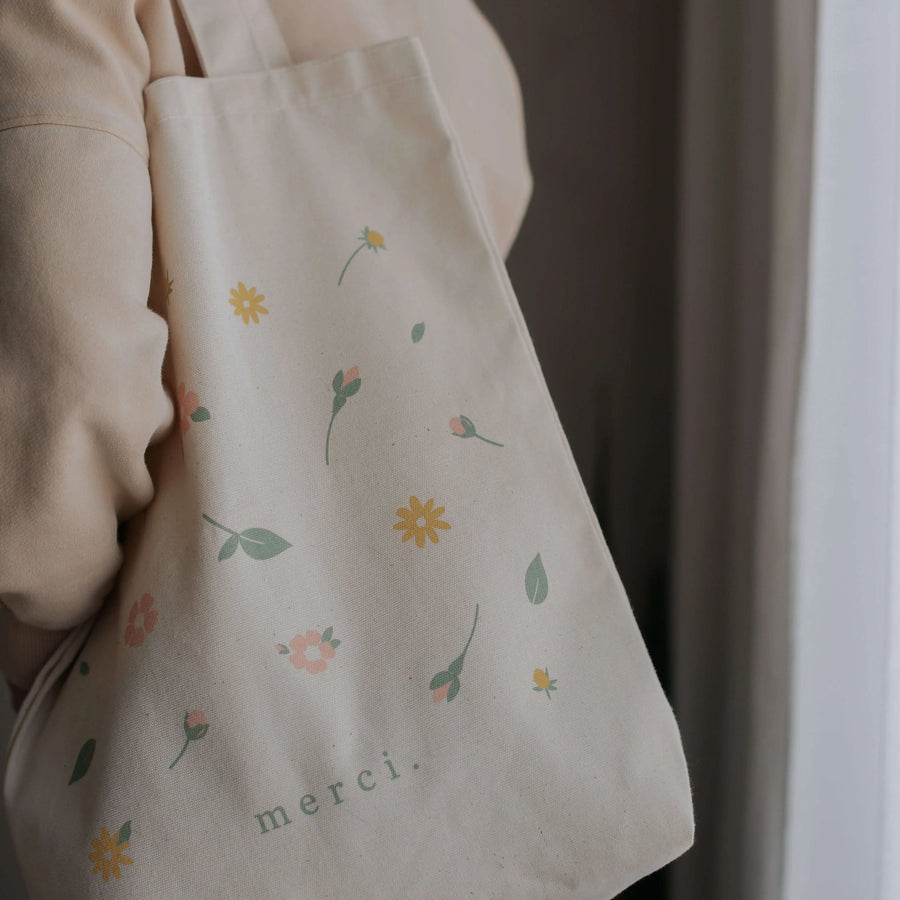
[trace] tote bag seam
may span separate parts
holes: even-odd
[[[357,96],[370,90],[393,86],[416,80],[430,80],[429,76],[423,72],[401,78],[384,81],[374,81],[362,86],[355,90],[338,93],[332,93],[310,102],[295,101],[289,104],[267,109],[254,109],[242,111],[240,115],[255,114],[276,114],[292,108],[313,109],[327,102],[339,101]],[[196,114],[192,113],[165,115],[155,119],[151,119],[147,127],[149,136],[158,125],[171,120],[214,121],[239,114],[237,110],[229,110],[218,114],[204,113]]]

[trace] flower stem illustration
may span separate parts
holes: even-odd
[[[461,415],[450,419],[450,428],[453,435],[462,438],[468,438],[475,437],[485,442],[502,448],[504,444],[488,439],[477,433],[474,423],[467,416]]]
[[[218,560],[223,561],[233,555],[239,546],[250,557],[259,560],[265,560],[279,554],[292,545],[278,535],[266,529],[260,528],[252,528],[246,529],[240,533],[219,523],[205,514],[201,514],[204,520],[231,535],[222,547],[218,555]]]
[[[384,244],[384,237],[378,232],[365,227],[359,240],[363,242],[351,255],[344,267],[339,278],[338,285],[340,286],[344,276],[350,264],[358,253],[365,248],[375,251],[376,255],[379,249],[384,250],[388,249]]]
[[[333,410],[326,437],[325,460],[327,466],[329,463],[329,449],[330,437],[334,420],[337,414],[346,403],[348,398],[359,392],[361,384],[358,366],[353,366],[345,375],[342,369],[337,372],[333,379],[332,386],[335,394],[333,402]]]
[[[169,767],[171,770],[182,757],[191,742],[202,739],[207,733],[209,729],[209,724],[203,712],[199,710],[184,713],[183,727],[186,739],[181,751],[176,758]]]
[[[466,654],[473,638],[478,619],[479,605],[476,604],[475,619],[466,645],[460,656],[449,665],[447,669],[436,674],[431,680],[429,688],[432,692],[434,703],[439,703],[445,700],[450,703],[460,691],[460,676]]]

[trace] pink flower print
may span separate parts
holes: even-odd
[[[190,427],[190,416],[199,408],[199,399],[196,393],[192,391],[186,392],[186,386],[182,381],[177,388],[177,403],[180,415],[180,425],[182,433],[186,433]]]
[[[344,376],[341,387],[344,388],[353,381],[359,378],[359,368],[355,364]]]
[[[195,710],[189,713],[186,721],[187,729],[191,730],[192,732],[200,726],[208,725],[208,723],[204,713],[199,710]]]
[[[433,703],[442,703],[446,698],[450,689],[452,681],[449,681],[433,691]]]
[[[169,768],[172,769],[182,757],[191,742],[202,739],[207,733],[210,726],[203,711],[198,710],[185,713],[183,724],[183,729],[185,736],[185,742],[180,752],[174,761],[170,764]]]
[[[177,386],[177,404],[179,412],[180,427],[183,435],[189,430],[191,421],[198,422],[206,421],[211,418],[209,410],[199,404],[199,399],[196,393],[192,391],[187,392],[183,382]]]
[[[453,435],[458,437],[465,438],[475,437],[482,441],[502,448],[504,445],[495,441],[488,439],[477,433],[477,429],[471,419],[462,414],[450,419],[450,429]]]
[[[125,630],[124,641],[127,646],[138,647],[144,643],[145,633],[152,633],[158,620],[158,611],[151,608],[155,599],[150,595],[145,593],[139,602],[134,603],[129,614],[128,623]]]
[[[294,651],[289,658],[289,662],[299,669],[305,668],[309,674],[317,674],[326,670],[327,666],[326,661],[335,657],[335,648],[330,640],[325,640],[320,632],[313,630],[308,630],[305,636],[297,634],[289,643],[290,650]],[[326,634],[330,638],[330,628]]]

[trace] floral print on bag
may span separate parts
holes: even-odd
[[[446,669],[434,675],[429,684],[429,689],[432,693],[433,703],[450,702],[456,697],[459,692],[461,685],[459,677],[461,673],[465,657],[474,635],[480,607],[476,604],[475,618],[469,638],[462,653]]]
[[[477,433],[476,428],[472,420],[462,414],[450,420],[450,429],[453,435],[462,438],[468,438],[475,437],[486,443],[503,448],[504,445],[495,441],[488,439]]]
[[[354,366],[345,373],[340,369],[332,379],[332,386],[334,393],[332,414],[326,436],[325,459],[327,466],[329,463],[329,446],[332,427],[336,416],[346,403],[348,398],[356,394],[362,386],[358,366]]]
[[[191,421],[198,422],[207,421],[211,418],[208,409],[200,405],[198,396],[194,391],[186,391],[186,385],[182,381],[177,388],[176,395],[180,427],[182,434],[186,434],[190,427]]]
[[[417,547],[424,548],[426,537],[436,544],[439,540],[436,529],[449,530],[451,526],[439,518],[445,511],[445,507],[434,508],[434,500],[430,499],[423,505],[416,496],[409,497],[410,507],[398,509],[395,514],[403,520],[393,525],[394,530],[405,530],[402,543],[414,538]]]
[[[132,605],[124,633],[124,642],[126,646],[139,647],[143,645],[146,635],[152,633],[158,621],[158,611],[152,608],[155,601],[151,594],[146,593]]]
[[[229,302],[234,308],[234,315],[242,316],[244,324],[249,324],[251,318],[254,323],[259,323],[259,314],[268,314],[269,310],[261,305],[266,296],[261,294],[257,295],[255,286],[247,289],[243,282],[238,282],[238,289],[232,288],[230,292],[232,296],[229,298]]]
[[[185,742],[180,752],[173,762],[168,766],[171,770],[181,759],[191,742],[199,740],[205,737],[210,727],[205,715],[201,710],[195,710],[191,712],[186,712],[183,721],[183,728],[185,736]]]
[[[297,669],[305,669],[311,675],[318,674],[325,671],[327,667],[327,661],[334,658],[336,649],[340,646],[341,641],[333,638],[333,627],[329,626],[322,634],[316,630],[308,630],[305,635],[296,634],[287,645],[281,644],[275,645],[278,652],[283,655],[289,655],[288,661]]]
[[[123,852],[129,847],[131,831],[131,823],[129,819],[112,837],[104,826],[101,830],[100,837],[90,840],[94,850],[88,857],[89,861],[95,864],[91,873],[101,873],[104,882],[108,882],[111,874],[118,880],[121,876],[120,866],[132,865],[134,861]]]
[[[530,603],[538,606],[546,600],[548,593],[548,578],[539,552],[529,565],[526,571],[525,580],[526,595]]]
[[[348,267],[358,253],[364,249],[374,250],[377,256],[378,250],[388,250],[384,243],[384,237],[378,232],[364,226],[361,237],[358,239],[363,242],[351,255],[344,267],[339,278],[338,286],[340,286]]]
[[[85,776],[91,765],[96,747],[96,739],[90,738],[81,747],[68,783],[70,785],[77,782]]]
[[[218,561],[222,561],[231,557],[239,547],[250,557],[259,560],[265,560],[275,556],[292,546],[291,544],[270,530],[262,528],[249,528],[239,533],[217,522],[203,513],[202,518],[219,529],[227,532],[231,535],[219,550]]]
[[[533,690],[537,692],[545,692],[549,700],[552,699],[549,692],[557,690],[556,685],[557,679],[550,679],[548,669],[534,669],[533,676],[534,685]]]

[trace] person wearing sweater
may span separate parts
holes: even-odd
[[[154,80],[172,75],[204,76],[176,0],[8,0],[0,5],[0,401],[0,666],[17,708],[43,665],[68,632],[97,612],[112,589],[122,562],[121,540],[123,524],[153,501],[154,488],[145,461],[146,450],[164,439],[175,423],[172,387],[160,375],[167,342],[167,322],[148,307],[154,248],[152,201],[142,91]],[[421,37],[438,88],[451,115],[497,247],[505,257],[518,231],[532,188],[517,75],[500,41],[472,0],[270,0],[294,64],[410,34]]]

